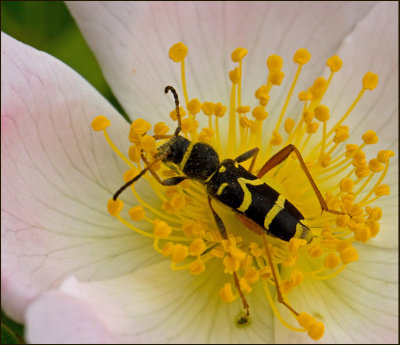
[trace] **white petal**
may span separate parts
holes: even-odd
[[[38,293],[55,286],[72,273],[83,280],[107,279],[130,271],[155,257],[153,249],[145,250],[152,244],[149,240],[132,234],[107,213],[106,203],[123,182],[122,173],[129,168],[120,161],[108,146],[101,132],[94,132],[91,127],[92,118],[100,114],[107,115],[112,122],[109,133],[123,153],[127,151],[129,125],[91,86],[72,70],[57,60],[2,34],[2,90],[1,107],[2,129],[2,265],[1,269],[3,306],[8,314],[20,322],[25,308]]]
[[[289,294],[289,299],[296,310],[320,316],[325,325],[325,334],[319,343],[395,343],[398,336],[398,277],[397,273],[398,267],[397,250],[376,248],[364,245],[357,247],[361,260],[351,263],[338,277],[325,281],[313,281],[307,280]],[[277,322],[276,335],[275,341],[279,343],[314,343],[306,334],[289,332]]]
[[[168,120],[166,115],[173,106],[171,100],[167,100],[161,91],[168,83],[180,89],[180,67],[168,59],[168,51],[171,45],[182,40],[189,48],[187,60],[187,77],[189,98],[197,97],[202,101],[221,101],[229,105],[230,83],[228,77],[228,66],[233,64],[230,59],[231,52],[240,45],[250,50],[245,60],[243,78],[244,82],[243,97],[249,102],[254,99],[253,92],[265,81],[267,73],[265,63],[267,56],[274,53],[282,55],[285,61],[284,71],[288,79],[292,78],[296,67],[291,60],[295,51],[304,46],[315,56],[305,72],[305,79],[310,81],[310,75],[316,76],[322,72],[326,59],[333,54],[341,41],[374,4],[370,3],[312,2],[291,3],[279,2],[173,2],[125,3],[103,2],[99,3],[69,2],[68,6],[98,59],[106,78],[126,111],[132,116],[158,116]],[[283,102],[283,97],[276,97],[271,103],[273,113]]]
[[[117,279],[108,281],[83,283],[70,279],[63,284],[60,289],[83,300],[109,328],[112,332],[118,336],[118,342],[129,343],[270,343],[272,339],[272,314],[261,289],[255,291],[247,297],[252,315],[252,323],[246,328],[236,328],[234,321],[241,309],[240,299],[230,304],[223,303],[219,296],[219,291],[225,280],[230,281],[230,277],[223,274],[220,267],[210,264],[205,272],[198,276],[192,276],[186,271],[172,271],[169,267],[169,263],[163,262]]]
[[[38,344],[108,344],[115,343],[115,339],[106,326],[83,302],[65,293],[56,291],[45,293],[45,294],[37,299],[29,308],[26,314],[26,325],[25,336],[29,343]]]

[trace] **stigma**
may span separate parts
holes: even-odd
[[[180,134],[188,143],[175,165],[173,159],[164,162],[158,158],[167,154],[169,142],[175,134],[164,121],[152,124],[140,118],[132,122],[129,133],[124,133],[131,144],[128,152],[120,152],[106,132],[110,122],[103,114],[92,121],[93,130],[103,133],[110,146],[127,165],[127,169],[121,179],[121,183],[128,183],[140,175],[142,185],[153,193],[155,199],[148,202],[134,183],[129,185],[133,207],[125,210],[123,201],[112,197],[107,204],[108,212],[129,229],[148,238],[154,250],[171,262],[171,271],[186,271],[191,275],[207,274],[207,266],[216,261],[222,267],[223,275],[213,278],[220,282],[219,296],[225,303],[237,303],[240,312],[240,299],[246,312],[235,321],[237,326],[245,327],[251,323],[250,311],[257,306],[246,306],[245,297],[256,289],[262,289],[277,319],[293,332],[305,332],[315,341],[324,335],[324,324],[316,316],[318,311],[297,311],[295,300],[289,302],[290,294],[306,280],[328,280],[338,275],[360,257],[353,243],[365,243],[378,235],[383,211],[373,204],[377,199],[390,194],[389,186],[382,183],[389,168],[389,162],[394,153],[389,150],[377,150],[376,157],[367,157],[364,150],[367,146],[377,145],[379,138],[373,130],[368,130],[359,138],[350,136],[351,130],[346,123],[366,94],[377,87],[379,77],[368,70],[360,82],[360,88],[344,114],[333,113],[325,104],[325,94],[343,64],[339,56],[333,56],[324,62],[331,73],[327,79],[321,76],[313,80],[302,80],[301,73],[312,57],[307,49],[300,48],[288,62],[297,66],[294,76],[286,76],[283,71],[284,59],[276,54],[267,57],[265,66],[258,67],[265,72],[265,82],[252,90],[243,90],[243,65],[248,54],[247,49],[239,47],[232,52],[230,58],[235,67],[225,74],[230,81],[229,102],[213,102],[192,97],[186,82],[186,61],[190,49],[180,42],[171,47],[168,53],[172,62],[180,65],[181,86],[183,93],[183,103],[168,110],[171,120],[179,122]],[[236,220],[234,211],[222,204],[211,204],[204,185],[195,179],[182,178],[179,184],[171,186],[161,183],[182,173],[191,150],[196,143],[204,143],[211,146],[221,160],[234,158],[257,147],[259,151],[256,158],[239,164],[256,176],[270,157],[287,145],[295,145],[303,157],[306,168],[320,191],[328,209],[337,213],[323,211],[304,171],[304,166],[291,156],[259,179],[271,186],[292,203],[304,217],[295,227],[295,234],[287,241],[260,230],[250,222]],[[289,92],[278,96],[284,100],[282,108],[276,113],[271,113],[268,106],[270,101],[279,92],[271,90],[279,87],[287,82]],[[293,318],[286,320],[279,312],[278,303],[288,308]],[[288,105],[300,103],[301,112],[287,114]],[[220,220],[229,222],[229,231],[221,232],[215,212]],[[247,209],[252,201],[250,193],[240,206]],[[215,194],[222,194],[228,184],[221,183]],[[273,212],[278,212],[284,207],[277,202]],[[267,219],[271,223],[276,213]],[[302,89],[295,95],[294,89]]]

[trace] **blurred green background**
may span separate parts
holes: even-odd
[[[1,1],[1,30],[11,36],[37,49],[45,51],[62,61],[74,69],[88,81],[113,104],[116,109],[126,117],[126,115],[117,101],[104,78],[97,62],[92,52],[89,48],[64,3],[60,1]],[[1,344],[10,344],[23,343],[23,326],[14,322],[5,315],[2,310],[1,319]]]

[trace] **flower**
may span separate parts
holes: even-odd
[[[307,335],[289,331],[275,320],[263,291],[259,289],[248,295],[248,302],[252,307],[252,324],[238,329],[233,322],[238,313],[238,305],[222,303],[219,294],[223,272],[216,264],[194,277],[183,271],[172,272],[166,259],[152,248],[153,240],[129,232],[106,213],[106,203],[120,185],[126,165],[116,157],[101,136],[89,130],[93,117],[103,114],[112,121],[107,132],[121,152],[129,152],[129,125],[80,77],[59,62],[2,34],[2,145],[3,149],[2,192],[2,303],[7,313],[18,321],[26,321],[28,340],[32,342],[200,342],[308,342]],[[153,125],[160,121],[170,125],[171,100],[161,92],[165,84],[181,85],[173,64],[168,61],[167,53],[171,45],[180,40],[188,45],[187,90],[201,101],[229,104],[230,81],[226,76],[227,56],[238,46],[248,47],[250,64],[243,64],[242,100],[254,96],[243,93],[263,83],[265,72],[260,69],[269,53],[283,56],[285,77],[295,75],[294,66],[285,63],[297,49],[307,45],[313,57],[300,74],[304,80],[313,81],[322,74],[321,62],[337,53],[345,63],[324,95],[330,114],[345,114],[355,90],[365,72],[372,70],[379,75],[379,85],[373,93],[362,99],[346,122],[350,129],[350,138],[359,138],[371,128],[378,132],[380,149],[394,149],[398,137],[391,124],[397,120],[396,83],[395,15],[394,4],[344,3],[294,5],[270,3],[232,4],[185,3],[177,4],[108,4],[70,3],[70,8],[99,59],[106,77],[126,110],[135,119],[146,116],[146,121]],[[377,201],[384,213],[380,234],[365,245],[354,244],[360,258],[334,279],[317,284],[307,279],[289,294],[289,298],[297,309],[319,314],[326,327],[323,342],[392,342],[397,335],[396,292],[397,243],[395,239],[397,199],[396,195]],[[286,95],[290,86],[277,74],[276,84],[282,83],[282,89],[271,95],[267,110],[270,118],[283,107]],[[135,186],[143,200],[153,206],[152,192],[142,179]],[[394,187],[398,176],[394,167],[384,182]],[[169,233],[168,225],[158,222],[155,227],[158,235]],[[132,211],[134,219],[145,226],[140,207]],[[135,206],[127,193],[120,197],[127,204]],[[367,146],[365,152],[369,159],[377,152]],[[289,102],[287,113],[294,113],[297,106]],[[327,115],[321,108],[317,117],[323,122]],[[194,254],[202,244],[198,242],[190,250]],[[178,247],[175,258],[185,256]],[[134,128],[147,128],[144,122]],[[256,112],[256,117],[263,118],[265,114]],[[338,137],[347,136],[344,128]],[[284,307],[278,308],[285,317]]]

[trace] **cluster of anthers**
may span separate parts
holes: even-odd
[[[159,201],[146,202],[139,194],[134,184],[129,185],[137,204],[128,210],[131,221],[120,215],[124,203],[115,197],[108,202],[108,212],[130,229],[151,239],[155,250],[171,260],[171,270],[186,270],[193,275],[203,274],[213,261],[221,264],[226,277],[221,285],[220,296],[223,301],[230,303],[251,293],[258,285],[265,291],[266,297],[277,318],[291,330],[308,333],[313,340],[321,339],[324,332],[324,324],[305,312],[297,312],[289,303],[287,295],[306,279],[325,280],[333,278],[345,269],[348,264],[359,259],[353,242],[366,242],[378,234],[382,210],[371,205],[375,200],[390,193],[389,185],[381,184],[388,170],[389,160],[395,153],[388,150],[380,150],[376,157],[368,160],[362,148],[379,142],[376,133],[370,129],[355,143],[345,143],[349,138],[349,127],[343,124],[367,90],[373,90],[377,85],[379,76],[368,71],[363,78],[361,90],[344,115],[329,130],[330,109],[321,103],[335,73],[341,69],[342,62],[338,56],[329,57],[327,64],[331,71],[328,81],[321,76],[297,95],[303,109],[292,118],[285,115],[302,68],[312,57],[306,49],[299,49],[292,59],[298,67],[283,106],[274,126],[267,110],[271,89],[280,85],[284,77],[282,57],[274,55],[267,58],[268,78],[255,92],[257,106],[242,105],[242,62],[247,53],[245,48],[237,48],[231,54],[232,61],[239,65],[228,73],[231,83],[229,105],[189,98],[185,77],[185,60],[188,50],[182,42],[170,47],[169,56],[175,63],[180,63],[184,105],[179,108],[181,119],[181,135],[193,142],[206,142],[214,147],[221,159],[234,157],[257,146],[260,151],[253,170],[257,171],[268,158],[281,147],[292,144],[299,149],[312,176],[324,196],[329,209],[340,210],[342,214],[323,213],[298,161],[290,157],[262,178],[288,198],[305,216],[304,223],[312,230],[313,240],[309,245],[304,239],[293,238],[286,242],[270,236],[250,236],[247,228],[238,222],[232,222],[234,212],[219,205],[218,211],[227,223],[228,238],[223,239],[212,217],[204,187],[195,181],[185,180],[175,186],[163,186],[143,168],[153,161],[157,151],[156,140],[167,142],[169,127],[161,121],[153,126],[154,135],[148,134],[152,125],[143,119],[136,119],[131,125],[129,135],[130,147],[127,157],[116,148],[105,130],[111,123],[105,116],[97,116],[91,125],[95,131],[102,131],[113,150],[128,166],[123,178],[126,183],[138,175],[142,176],[141,184],[147,184]],[[280,314],[269,288],[277,290],[278,300],[287,306],[299,325],[295,327],[287,322]],[[176,166],[159,162],[152,163],[152,170],[166,179],[181,173]],[[208,116],[208,126],[200,129],[196,116]],[[227,121],[227,136],[220,131],[221,121]],[[237,325],[250,323],[248,318],[241,316],[236,321]],[[177,112],[175,108],[170,114],[172,120],[177,121]],[[263,125],[268,117],[268,126]],[[232,285],[233,277],[237,282]]]

